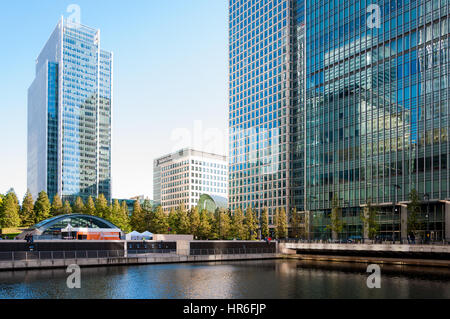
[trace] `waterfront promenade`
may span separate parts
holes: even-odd
[[[272,243],[268,245],[264,242],[228,241],[194,241],[158,242],[146,241],[144,250],[144,242],[132,241],[119,241],[111,242],[121,249],[109,250],[87,250],[86,242],[72,241],[72,245],[83,245],[81,249],[75,249],[71,251],[51,251],[47,250],[25,251],[0,251],[0,271],[38,269],[65,268],[70,265],[75,264],[81,267],[96,267],[175,263],[185,263],[277,259],[295,259],[338,262],[371,263],[402,265],[445,267],[450,267],[450,245],[411,245],[389,244],[349,244],[290,242]],[[151,247],[170,247],[165,249],[147,249]],[[67,245],[68,241],[59,243]],[[91,244],[98,245],[98,241]],[[129,249],[131,247],[140,249]]]
[[[405,244],[361,244],[315,243],[289,241],[279,244],[279,252],[288,258],[308,260],[342,262],[371,263],[401,265],[444,267],[450,267],[450,245],[444,244],[413,245]]]
[[[276,252],[258,253],[247,253],[243,251],[242,253],[213,254],[197,255],[179,255],[175,253],[143,253],[124,256],[112,257],[87,257],[75,258],[71,257],[51,259],[47,258],[39,258],[31,257],[30,259],[18,260],[0,261],[0,271],[55,268],[66,268],[70,265],[75,264],[81,267],[123,266],[130,265],[160,264],[167,263],[184,263],[207,262],[250,260],[277,259],[282,256]],[[113,255],[118,252],[110,251],[112,252],[102,252]]]

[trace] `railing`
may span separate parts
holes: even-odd
[[[100,250],[98,251],[94,250],[92,251],[26,251],[0,252],[0,262],[13,261],[53,260],[92,259],[119,258],[125,258],[125,250]],[[127,257],[169,256],[186,255],[196,256],[219,255],[236,255],[259,254],[276,254],[276,248],[228,248],[226,249],[195,249],[185,250],[163,249],[139,250],[127,250]]]
[[[323,244],[364,244],[368,245],[375,244],[404,245],[435,245],[437,246],[450,245],[450,239],[438,240],[433,240],[419,239],[413,240],[409,239],[403,239],[394,241],[391,239],[387,239],[384,238],[380,239],[346,239],[348,240],[340,239],[336,240],[328,239],[317,239],[313,240],[299,239],[281,239],[277,242],[284,243],[300,243]]]
[[[154,255],[152,254],[161,255],[165,255],[169,254],[172,255],[177,254],[177,250],[175,249],[158,249],[136,250],[132,250],[128,249],[127,252],[128,256],[133,255]]]
[[[90,259],[113,258],[122,258],[126,255],[123,250],[111,250],[107,251],[26,251],[4,252],[0,252],[0,261],[20,261],[43,260],[55,260],[78,259]]]
[[[190,252],[191,257],[192,256],[211,255],[234,255],[257,254],[275,254],[276,252],[276,248],[230,248],[226,249],[191,249]]]

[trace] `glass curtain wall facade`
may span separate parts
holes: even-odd
[[[292,79],[293,55],[291,51],[291,37],[293,2],[289,0],[230,0],[229,7],[229,126],[230,130],[229,177],[229,206],[232,211],[241,208],[253,207],[259,214],[266,206],[269,211],[269,222],[273,223],[275,209],[283,207],[288,210],[290,206],[290,169],[292,141],[291,123],[293,102],[292,91]]]
[[[36,67],[36,78],[29,90],[28,103],[28,186],[34,197],[41,191],[46,191],[51,199],[57,192],[65,199],[73,201],[79,196],[85,199],[103,194],[109,200],[111,196],[111,127],[113,54],[100,48],[100,31],[67,21],[62,18],[37,60]]]
[[[409,199],[410,191],[416,189],[423,204],[422,230],[432,232],[436,240],[444,237],[445,200],[449,198],[448,115],[448,0],[419,1],[415,0],[369,1],[359,0],[306,0],[307,42],[305,128],[306,139],[305,192],[306,209],[312,211],[312,227],[313,239],[329,237],[326,228],[333,198],[338,198],[345,224],[344,236],[349,237],[361,235],[360,207],[370,201],[382,207],[379,217],[381,235],[399,240],[401,233],[401,211]],[[377,4],[380,9],[381,18],[379,27],[373,25],[375,10],[368,10],[370,4]]]

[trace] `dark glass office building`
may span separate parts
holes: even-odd
[[[312,211],[312,232],[317,239],[323,236],[333,197],[338,199],[346,226],[343,234],[348,237],[361,235],[361,207],[370,201],[379,207],[380,235],[397,240],[407,237],[407,207],[410,193],[416,189],[423,205],[420,228],[434,239],[441,239],[446,236],[445,218],[448,222],[449,175],[448,164],[448,88],[448,1],[419,1],[394,0],[390,1],[307,1],[306,10],[306,69],[305,144],[306,162],[305,168],[306,210]]]
[[[51,199],[55,194],[59,194],[65,199],[74,200],[78,195],[85,199],[90,196],[95,197],[102,193],[109,200],[111,196],[111,130],[113,54],[100,48],[100,31],[62,19],[59,23],[36,61],[36,78],[28,90],[28,187],[34,198],[42,191],[46,191]]]
[[[294,208],[307,214],[309,237],[316,239],[331,238],[329,226],[333,199],[339,204],[345,225],[341,238],[359,238],[364,233],[361,212],[370,201],[378,209],[379,237],[393,240],[405,239],[408,234],[408,206],[412,190],[416,190],[422,206],[419,221],[419,232],[437,240],[450,237],[450,186],[448,146],[449,106],[448,0],[415,1],[407,0],[378,1],[348,0],[278,0],[230,0],[230,9],[230,204],[232,209],[241,206]],[[278,165],[281,176],[264,171],[264,145],[278,145]],[[258,137],[258,132],[271,124],[281,134]],[[277,181],[285,181],[285,187],[277,188]]]

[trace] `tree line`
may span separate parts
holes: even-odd
[[[205,240],[229,240],[233,239],[246,240],[257,240],[259,237],[266,238],[270,237],[268,209],[264,209],[259,217],[254,210],[249,207],[245,211],[239,208],[234,212],[224,209],[218,209],[214,212],[203,210],[197,207],[187,210],[183,204],[172,210],[166,215],[160,205],[154,210],[146,210],[136,201],[133,208],[133,212],[130,219],[131,229],[141,232],[148,230],[157,234],[192,234],[196,239]],[[283,208],[275,211],[276,226],[274,230],[276,238],[283,238],[287,237],[288,231],[288,225],[285,211]]]
[[[35,202],[30,192],[26,193],[21,206],[19,203],[17,196],[12,189],[5,195],[0,195],[0,228],[30,227],[49,218],[69,214],[83,214],[101,217],[111,222],[120,228],[125,232],[129,230],[129,216],[128,207],[125,201],[120,202],[116,199],[111,205],[106,199],[104,195],[100,194],[98,198],[94,199],[90,196],[85,203],[79,196],[76,200],[73,205],[67,200],[63,202],[59,194],[55,195],[51,202],[46,192],[40,192]]]
[[[126,201],[113,200],[110,204],[101,193],[98,198],[89,197],[85,203],[79,196],[72,205],[69,201],[63,201],[57,193],[51,201],[45,191],[41,192],[35,202],[31,194],[27,191],[21,206],[13,189],[5,195],[0,194],[0,228],[29,227],[49,218],[69,214],[83,214],[96,216],[109,221],[127,233],[133,230],[140,232],[149,231],[156,234],[191,234],[198,239],[215,239],[228,240],[232,239],[251,240],[256,240],[260,234],[262,238],[270,238],[268,208],[263,209],[259,217],[256,212],[249,207],[244,211],[239,208],[233,212],[225,209],[217,209],[214,213],[194,207],[188,210],[182,204],[176,209],[172,209],[168,214],[164,212],[161,206],[155,207],[147,200],[141,205],[140,201],[136,200],[130,215]],[[275,210],[274,221],[274,234],[276,238],[286,238],[288,234],[288,219],[285,208]],[[299,214],[293,212],[289,218],[292,224],[293,234],[301,231]]]

